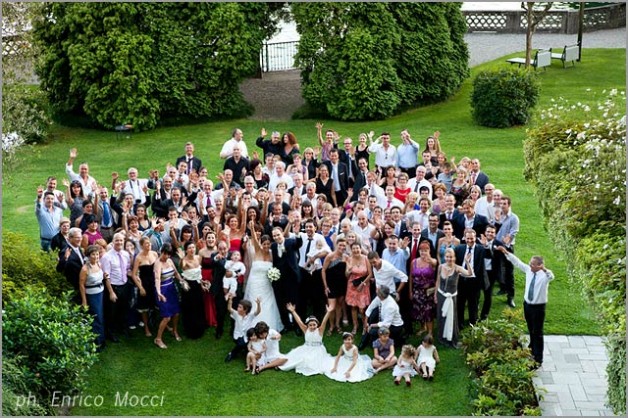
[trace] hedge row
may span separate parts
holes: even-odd
[[[574,285],[581,289],[593,306],[604,334],[609,355],[608,376],[608,402],[616,414],[623,415],[626,411],[626,385],[625,381],[626,333],[625,301],[626,289],[626,224],[625,219],[626,201],[625,94],[613,90],[602,101],[590,104],[558,102],[541,113],[540,123],[530,130],[524,144],[526,165],[525,176],[535,187],[544,216],[546,227],[555,245],[569,261],[568,269]]]

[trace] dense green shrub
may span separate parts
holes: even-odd
[[[29,387],[28,380],[24,372],[20,367],[17,360],[3,352],[2,359],[2,416],[32,416],[51,415],[52,411],[47,406],[44,402],[29,393]],[[28,395],[32,395],[31,399]]]
[[[535,74],[529,71],[520,69],[503,69],[498,71],[486,71],[479,73],[473,81],[473,90],[471,96],[472,115],[476,123],[483,126],[498,128],[504,128],[517,125],[524,125],[529,121],[532,109],[538,101],[539,89]]]
[[[277,3],[170,3],[46,3],[34,25],[35,38],[41,51],[37,73],[55,111],[78,115],[86,115],[98,125],[108,128],[124,123],[133,124],[135,129],[153,129],[162,118],[176,116],[203,119],[246,114],[251,111],[239,89],[239,82],[258,71],[261,42],[275,30],[275,21],[270,14],[284,5]]]
[[[458,4],[388,3],[306,3],[292,3],[294,18],[301,36],[296,61],[301,70],[303,96],[311,108],[335,118],[345,120],[382,119],[390,116],[404,107],[441,100],[453,94],[468,75],[468,52],[463,36],[466,31],[466,25]]]
[[[626,276],[626,242],[625,237],[626,179],[625,116],[621,117],[625,108],[625,94],[612,89],[596,103],[582,103],[572,104],[560,99],[540,113],[540,123],[528,132],[528,137],[523,144],[526,163],[525,176],[536,188],[548,231],[555,245],[571,262],[568,266],[573,285],[581,289],[592,305],[598,317],[602,332],[606,335],[609,363],[607,367],[609,404],[616,414],[626,414],[625,354],[626,318],[625,314]]]
[[[3,245],[2,262],[2,287],[3,303],[23,296],[28,286],[39,289],[47,289],[48,293],[55,297],[61,297],[65,291],[71,290],[71,287],[64,276],[56,272],[57,259],[55,253],[46,253],[33,246],[31,241],[24,235],[11,232],[3,231],[2,236]]]
[[[45,96],[41,90],[21,84],[6,84],[3,86],[2,99],[2,131],[5,135],[12,132],[16,132],[19,136],[23,138],[25,143],[35,143],[43,140],[47,138],[51,122],[47,101]]]
[[[462,346],[466,355],[466,360],[471,370],[471,391],[473,399],[474,415],[540,415],[535,389],[532,380],[534,373],[532,369],[533,362],[529,348],[523,348],[521,340],[524,333],[522,311],[518,309],[507,313],[507,317],[502,319],[481,321],[474,326],[467,329],[462,333]]]
[[[87,371],[96,360],[97,356],[95,352],[94,335],[91,330],[91,320],[81,307],[51,296],[44,291],[27,288],[23,297],[11,301],[6,304],[2,314],[3,331],[2,340],[3,355],[18,357],[18,365],[23,372],[24,389],[35,393],[42,399],[50,401],[53,392],[59,391],[64,395],[70,395],[84,385]]]

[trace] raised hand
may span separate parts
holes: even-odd
[[[287,303],[286,308],[289,312],[293,313],[295,310],[295,306],[291,303]]]
[[[315,125],[315,126],[317,130],[322,130],[323,126],[323,124],[319,122],[318,121]]]
[[[77,148],[74,148],[70,149],[70,157],[71,159],[75,159],[77,156],[78,155]]]
[[[113,180],[117,180],[119,177],[119,173],[117,172],[113,172],[112,171],[111,176]]]

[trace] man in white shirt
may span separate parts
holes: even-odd
[[[509,252],[502,245],[495,248],[502,252],[508,261],[513,265],[525,273],[524,308],[524,313],[530,337],[530,347],[537,367],[540,367],[543,361],[543,351],[544,347],[543,334],[543,328],[545,316],[545,310],[548,299],[548,290],[549,282],[555,278],[551,270],[545,269],[543,257],[539,256],[533,256],[528,265],[524,263],[513,254]]]
[[[394,298],[390,296],[390,289],[386,286],[382,286],[377,288],[377,295],[366,310],[365,314],[369,319],[368,333],[363,334],[362,339],[359,346],[359,350],[364,350],[373,339],[377,338],[379,328],[385,327],[389,329],[391,337],[396,345],[402,346],[405,340],[403,336],[403,327],[404,323],[402,319],[398,305]]]
[[[122,190],[125,194],[132,194],[134,197],[134,203],[139,204],[146,204],[146,194],[148,190],[147,184],[148,180],[146,179],[138,179],[138,170],[134,167],[130,167],[127,172],[128,176],[128,180],[125,181]]]
[[[495,190],[495,186],[491,183],[486,184],[484,189],[485,195],[479,198],[475,203],[475,212],[487,218],[490,225],[494,225],[495,221],[495,209],[493,197],[493,193]]]
[[[238,128],[233,130],[232,138],[225,142],[220,153],[220,159],[226,159],[233,156],[233,149],[234,145],[239,144],[241,152],[241,156],[247,159],[249,158],[248,151],[247,147],[243,139],[243,132]]]
[[[113,236],[112,247],[101,259],[101,264],[105,277],[109,297],[105,298],[107,319],[106,320],[108,337],[114,342],[120,342],[116,333],[123,332],[128,336],[128,331],[126,327],[132,292],[132,286],[128,279],[128,274],[132,268],[131,263],[130,254],[124,250],[124,234],[118,233]],[[141,282],[138,278],[131,276],[143,297],[146,294]]]
[[[372,249],[371,233],[375,230],[375,226],[368,222],[368,217],[365,211],[363,210],[357,213],[357,221],[353,221],[352,224],[353,229],[356,234],[361,240],[362,244],[363,244],[369,247],[369,249]]]
[[[390,134],[387,132],[382,132],[379,138],[368,147],[368,151],[375,154],[375,162],[377,167],[380,171],[384,168],[390,166],[395,166],[397,159],[396,147],[390,144]],[[381,138],[381,144],[379,141]]]
[[[288,175],[285,171],[285,164],[281,161],[275,162],[275,174],[270,177],[269,186],[269,191],[273,192],[276,188],[278,183],[282,181],[286,182],[287,186],[287,189],[294,187],[294,183],[292,177]]]
[[[418,166],[416,169],[416,176],[412,178],[408,181],[407,187],[409,187],[413,192],[420,193],[420,188],[424,186],[429,188],[429,197],[431,198],[433,195],[432,184],[427,180],[425,178],[427,171],[426,166]]]
[[[69,159],[66,165],[65,171],[71,181],[76,180],[80,182],[83,188],[83,191],[86,197],[93,197],[97,183],[94,177],[89,175],[89,168],[88,163],[84,162],[79,165],[79,172],[78,174],[73,171],[73,163],[78,154],[77,149],[73,147],[70,151]]]
[[[385,260],[381,259],[377,253],[371,250],[368,255],[368,259],[373,268],[373,274],[375,278],[376,289],[385,286],[389,289],[389,293],[397,297],[400,290],[402,290],[408,281],[408,276],[403,272],[398,269],[391,263]],[[395,283],[395,278],[399,279],[399,286],[397,289]]]

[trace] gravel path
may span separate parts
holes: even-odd
[[[265,73],[262,79],[250,79],[243,82],[240,88],[244,95],[246,100],[255,107],[255,114],[250,118],[258,120],[289,120],[294,111],[304,104],[301,92],[299,71],[286,71]],[[525,50],[525,34],[467,33],[465,37],[470,53],[469,66],[473,67],[485,62],[490,61],[506,55]],[[583,48],[626,48],[626,27],[609,30],[602,30],[583,34]],[[533,48],[550,48],[561,49],[567,44],[574,44],[577,40],[577,35],[536,33],[533,38]],[[586,51],[583,56],[586,60]]]

